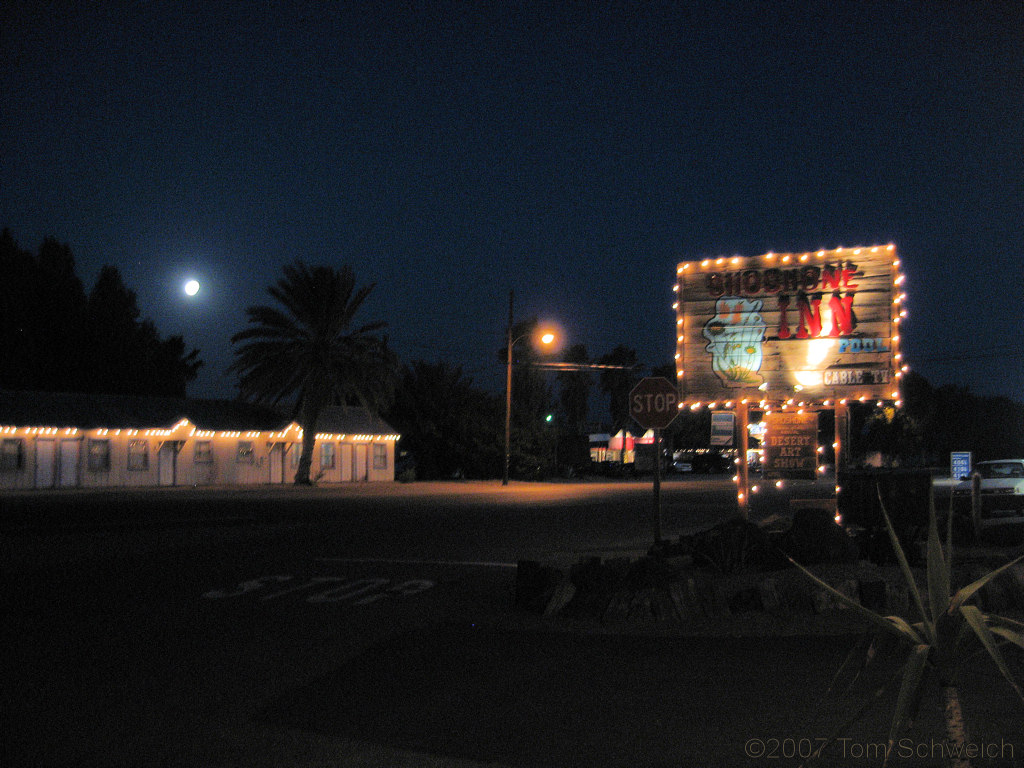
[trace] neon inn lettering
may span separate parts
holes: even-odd
[[[790,268],[748,269],[736,272],[713,272],[706,275],[706,286],[708,294],[717,299],[716,315],[749,314],[754,303],[759,311],[763,305],[761,301],[753,302],[743,298],[749,296],[763,296],[774,300],[779,315],[777,338],[785,340],[791,338],[804,339],[822,336],[838,337],[852,335],[857,326],[854,301],[858,285],[854,280],[859,273],[854,262],[844,264]],[[830,311],[831,323],[827,330],[823,328],[821,306],[823,300]],[[715,320],[708,325],[708,331],[713,333]],[[824,294],[829,291],[833,292],[826,302]],[[731,311],[727,303],[731,301],[735,302]]]

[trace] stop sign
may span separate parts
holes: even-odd
[[[678,414],[679,395],[676,386],[665,377],[646,377],[634,387],[629,396],[629,413],[642,428],[649,429],[661,429],[667,427]]]

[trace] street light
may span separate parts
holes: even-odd
[[[523,334],[513,339],[512,335],[513,321],[514,292],[510,290],[509,301],[509,314],[507,330],[507,350],[505,432],[505,449],[502,485],[507,486],[509,482],[509,477],[511,450],[511,406],[512,384],[512,354],[514,344],[529,334]],[[557,339],[555,333],[549,330],[541,331],[538,339],[542,345],[549,346]]]

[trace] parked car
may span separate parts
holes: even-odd
[[[733,459],[723,456],[715,451],[711,453],[699,454],[692,459],[693,471],[698,473],[711,474],[725,473],[735,470],[735,464]]]
[[[978,462],[973,469],[979,479],[981,500],[979,518],[975,523],[977,530],[995,525],[1014,524],[1024,524],[1024,459],[1005,459],[1001,460]],[[952,490],[958,514],[969,514],[973,482],[973,478],[963,478]]]

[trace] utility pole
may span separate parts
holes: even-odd
[[[512,391],[511,387],[512,369],[512,355],[513,341],[512,337],[514,302],[514,289],[509,290],[509,304],[507,330],[506,393],[505,426],[505,440],[504,463],[502,485],[507,486],[509,482],[510,460],[511,413],[511,403]]]

